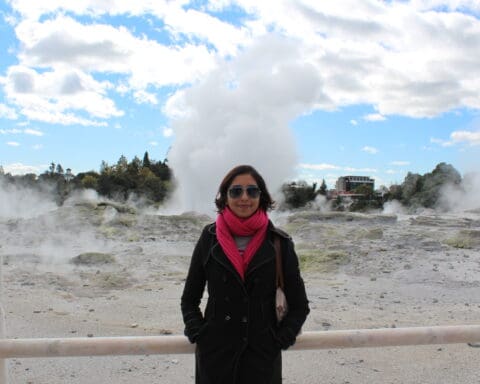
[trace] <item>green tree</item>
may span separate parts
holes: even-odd
[[[415,202],[414,196],[422,190],[423,184],[423,176],[409,172],[408,172],[402,184],[402,194],[401,199],[402,203],[408,205]]]
[[[422,187],[416,197],[416,199],[419,205],[430,208],[435,208],[439,200],[444,187],[447,185],[459,186],[462,180],[461,176],[455,168],[449,164],[443,163],[439,163],[431,173],[425,173]]]
[[[460,188],[462,178],[459,172],[451,165],[442,162],[438,164],[432,172],[423,175],[415,174],[409,172],[401,185],[392,185],[389,190],[388,200],[398,199],[404,205],[410,207],[420,207],[437,208],[440,200],[441,194],[446,186],[448,185]]]
[[[102,161],[100,167],[100,173],[103,174],[108,174],[113,172],[113,167],[109,166],[109,165],[106,161]]]
[[[364,184],[359,186],[353,192],[362,196],[355,197],[352,203],[349,207],[349,211],[368,211],[374,209],[379,209],[383,207],[383,199],[382,195],[376,196],[372,186]]]
[[[354,189],[353,191],[355,194],[359,194],[364,196],[365,198],[370,199],[373,197],[374,193],[373,189],[371,185],[363,184]]]
[[[303,181],[298,182],[285,183],[282,187],[282,191],[285,198],[285,202],[286,208],[297,208],[304,207],[308,203],[316,199],[317,193],[316,189],[318,184],[314,183],[310,186],[307,182]]]
[[[74,189],[79,189],[90,188],[96,190],[97,190],[98,186],[98,181],[99,175],[97,172],[93,171],[88,171],[90,172],[85,172],[79,173],[75,176],[73,178],[71,182],[72,185],[73,183]]]
[[[171,180],[172,176],[171,171],[167,164],[167,160],[163,162],[159,161],[157,162],[151,162],[151,164],[150,168],[154,174],[158,177],[163,180]]]
[[[68,167],[66,173],[61,165],[52,162],[46,171],[38,176],[31,174],[19,176],[5,175],[0,165],[0,174],[2,181],[18,185],[27,188],[35,188],[50,192],[60,206],[69,194],[76,189],[93,188],[101,195],[116,199],[125,200],[132,194],[145,197],[147,201],[160,202],[164,200],[172,190],[171,171],[166,162],[156,162],[149,159],[147,151],[142,162],[136,155],[130,163],[125,156],[121,155],[118,161],[114,166],[110,166],[106,161],[102,161],[100,168],[100,173],[93,171],[73,175]],[[150,167],[143,166],[149,163]]]
[[[96,190],[98,186],[98,178],[97,178],[92,175],[84,175],[86,176],[81,179],[81,184],[83,188]]]
[[[123,155],[121,155],[116,165],[115,170],[117,174],[122,174],[126,172],[127,172],[128,165],[128,161],[126,157]]]
[[[148,152],[146,151],[144,154],[143,160],[142,162],[142,166],[146,168],[150,168],[151,164],[151,161],[150,161]]]
[[[17,176],[16,179],[17,180],[19,185],[20,185],[24,188],[38,188],[37,182],[37,178],[36,174],[31,173],[27,173],[27,174]]]
[[[55,172],[56,166],[54,162],[52,162],[49,167],[49,172],[52,176]]]
[[[140,171],[142,167],[142,163],[140,159],[139,159],[136,155],[132,160],[127,166],[127,171],[130,177],[134,178],[138,177]]]
[[[322,182],[319,189],[318,194],[325,196],[327,195],[327,186],[325,180],[326,179],[322,179]]]

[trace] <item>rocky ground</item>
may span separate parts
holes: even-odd
[[[6,315],[7,338],[182,334],[183,328],[179,306],[179,300],[193,245],[208,217],[191,213],[174,216],[163,216],[153,212],[140,212],[130,207],[108,203],[86,201],[74,203],[32,217],[0,219],[3,290],[2,302]],[[438,325],[480,324],[480,251],[480,212],[443,215],[427,212],[416,216],[339,213],[312,211],[272,215],[275,222],[290,233],[295,241],[311,304],[312,311],[304,327],[305,331]],[[459,344],[404,347],[286,352],[284,356],[284,383],[480,383],[477,365],[480,349]],[[60,383],[193,383],[193,355],[137,356],[23,359],[9,359],[8,364],[11,383],[53,384]]]

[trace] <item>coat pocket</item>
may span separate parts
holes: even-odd
[[[200,344],[204,338],[207,333],[208,328],[209,324],[208,322],[205,322],[200,329],[195,339],[195,343],[198,344]]]
[[[258,362],[262,361],[266,364],[270,364],[277,356],[281,349],[277,341],[274,329],[269,327],[256,334],[254,338],[251,342],[250,347],[254,350],[257,355]]]

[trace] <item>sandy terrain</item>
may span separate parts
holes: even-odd
[[[197,215],[165,216],[146,214],[91,202],[67,206],[29,218],[0,219],[2,238],[3,307],[6,313],[7,338],[183,334],[179,301],[192,247],[208,217]],[[306,331],[435,325],[480,324],[480,213],[438,216],[431,212],[416,216],[334,214],[311,211],[277,215],[273,220],[294,237],[302,265],[312,311],[304,327]],[[461,344],[407,347],[285,352],[284,357],[284,383],[480,383],[478,361],[480,349]],[[10,359],[8,363],[11,383],[53,384],[60,383],[193,383],[193,355],[139,356],[25,359]]]

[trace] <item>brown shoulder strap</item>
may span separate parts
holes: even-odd
[[[275,235],[274,238],[275,257],[276,261],[276,286],[281,288],[284,289],[284,283],[283,274],[282,261],[281,248],[280,239],[279,237]]]

